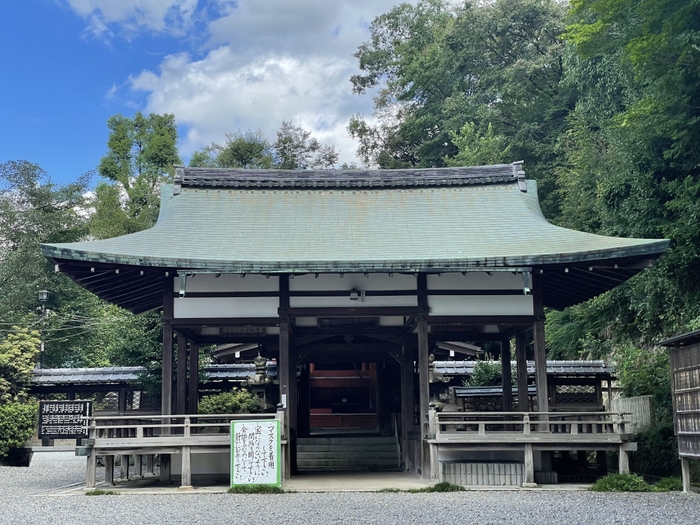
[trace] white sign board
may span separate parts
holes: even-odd
[[[281,455],[280,420],[252,421],[231,421],[231,485],[268,485],[281,486]]]

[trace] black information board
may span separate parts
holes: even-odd
[[[92,401],[88,400],[78,400],[74,401],[40,401],[39,406],[39,424],[38,435],[39,439],[76,439],[88,437],[88,421],[82,417],[92,416]]]

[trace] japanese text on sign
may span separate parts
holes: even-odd
[[[231,453],[231,485],[280,485],[280,432],[278,420],[269,420],[267,421],[233,421],[231,427],[232,446]]]
[[[64,438],[68,439],[86,437],[88,433],[87,428],[88,422],[84,417],[92,415],[92,401],[41,401],[39,411],[39,427],[38,438]]]

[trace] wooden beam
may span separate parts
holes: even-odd
[[[534,316],[527,315],[517,316],[512,316],[494,315],[492,316],[429,316],[429,322],[431,325],[442,324],[449,324],[471,326],[496,325],[521,326],[531,326],[535,319]]]

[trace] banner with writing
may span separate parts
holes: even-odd
[[[270,420],[260,421],[231,421],[231,485],[281,485],[281,455],[280,420]]]
[[[83,438],[88,436],[88,422],[84,417],[92,415],[92,401],[88,400],[78,400],[74,401],[40,401],[39,406],[39,424],[38,437],[52,439],[76,439]]]

